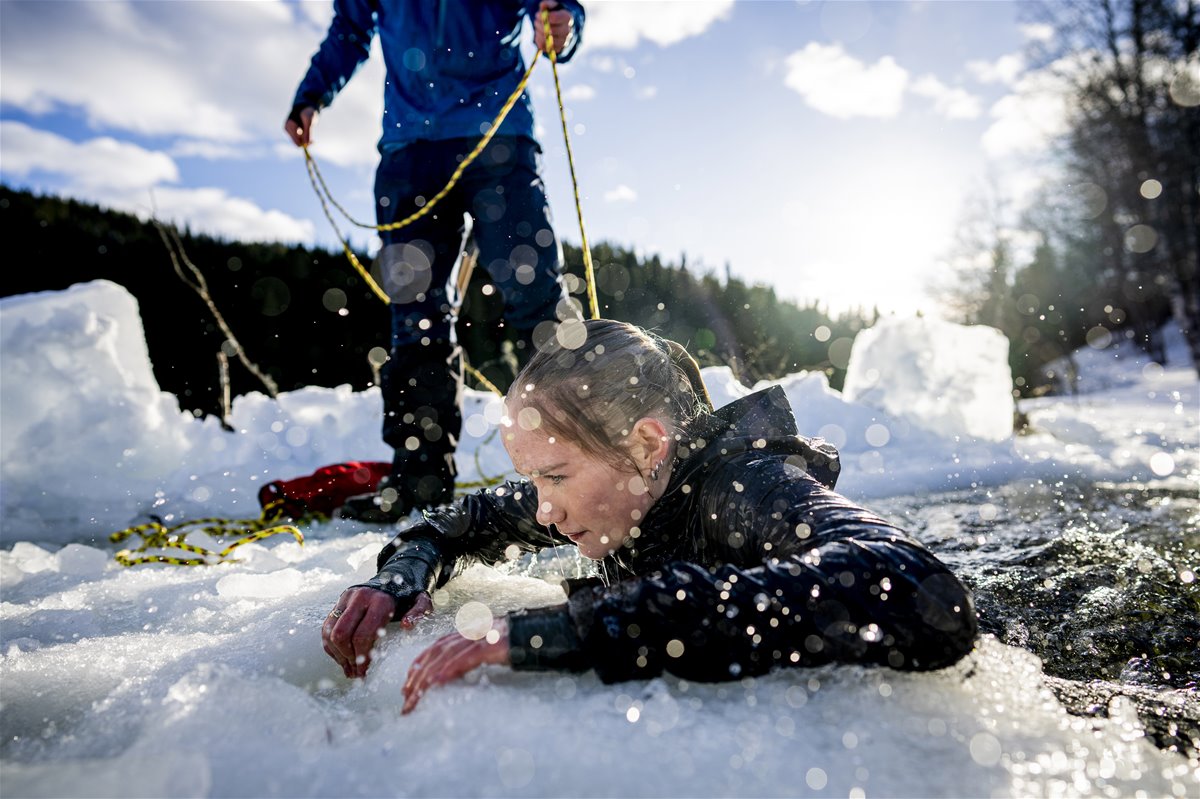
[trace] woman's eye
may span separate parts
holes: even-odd
[[[563,475],[549,475],[545,478],[554,486],[561,485],[565,478]]]

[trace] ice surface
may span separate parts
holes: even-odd
[[[1162,367],[1134,342],[1132,329],[1113,334],[1103,330],[1089,336],[1089,344],[1072,354],[1071,363],[1065,358],[1051,362],[1042,370],[1054,379],[1062,393],[1088,394],[1108,389],[1136,386],[1147,378],[1152,379],[1162,373]],[[1188,357],[1187,345],[1178,326],[1169,324],[1160,331],[1169,367],[1186,364]],[[1077,375],[1073,383],[1070,376],[1073,370]]]
[[[593,676],[483,669],[464,682],[431,692],[413,715],[399,717],[399,690],[411,660],[436,637],[452,630],[457,610],[475,601],[498,613],[562,601],[558,576],[577,573],[581,563],[569,548],[505,569],[473,568],[436,594],[437,614],[412,633],[390,630],[368,680],[349,683],[320,649],[319,625],[343,587],[369,577],[386,534],[346,520],[308,526],[303,547],[287,535],[244,546],[220,567],[117,566],[104,534],[156,512],[170,519],[257,514],[257,486],[344,459],[387,459],[379,437],[379,392],[311,388],[271,398],[252,394],[235,401],[233,434],[183,413],[153,382],[135,305],[122,288],[98,282],[63,292],[0,301],[0,380],[3,458],[0,468],[0,766],[4,796],[524,796],[858,796],[1197,795],[1200,785],[1184,760],[1148,744],[1135,714],[1114,705],[1108,719],[1071,717],[1042,686],[1037,658],[989,639],[962,665],[929,675],[835,666],[718,685],[696,685],[669,679],[604,686]],[[1004,355],[974,346],[959,379],[980,381],[954,395],[980,402],[959,416],[915,382],[895,377],[905,404],[888,399],[892,377],[850,400],[815,373],[781,379],[804,433],[838,443],[846,465],[839,488],[857,499],[1063,475],[1150,483],[1193,480],[1200,471],[1196,373],[1172,363],[1100,394],[1027,403],[1033,433],[999,440],[967,434],[1004,403],[982,397]],[[499,402],[490,395],[468,392],[459,462],[462,480],[504,474],[510,467],[498,440]],[[862,355],[875,367],[923,363],[924,371],[948,377],[953,368],[925,362],[931,333],[892,331],[886,355]],[[715,400],[748,393],[726,370],[704,371]],[[930,431],[909,414],[921,402],[943,416]]]

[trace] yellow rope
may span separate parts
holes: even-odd
[[[113,558],[123,566],[129,567],[146,563],[162,563],[171,565],[190,566],[217,565],[217,563],[232,562],[237,559],[227,557],[234,549],[245,544],[279,534],[290,534],[303,546],[304,540],[302,533],[294,525],[279,525],[240,538],[219,551],[215,552],[179,541],[170,541],[154,546],[145,545],[134,550],[125,549],[116,553]],[[174,548],[201,555],[197,558],[177,558],[167,555],[155,554],[135,556],[135,553],[155,549]]]
[[[535,58],[487,131],[475,147],[455,169],[446,185],[417,211],[402,220],[382,225],[365,223],[356,219],[335,199],[307,145],[302,146],[310,182],[321,203],[322,209],[342,245],[345,254],[358,274],[362,277],[374,294],[385,303],[390,303],[390,298],[358,260],[329,209],[331,205],[351,224],[357,227],[382,232],[400,229],[428,214],[454,187],[470,164],[481,154],[523,92],[538,60]]]
[[[575,206],[579,223],[590,314],[592,319],[599,319],[599,313],[593,266],[584,221],[577,179],[560,83],[557,71],[557,57],[554,49],[548,11],[543,10],[542,19],[546,41],[546,48],[551,64],[568,162],[573,189]]]
[[[316,175],[317,180],[332,204],[350,223],[358,227],[382,232],[397,230],[406,226],[428,214],[453,188],[469,166],[483,151],[494,136],[505,118],[525,90],[529,79],[538,61],[536,57],[524,74],[516,89],[512,92],[489,128],[472,151],[465,157],[452,174],[447,184],[418,210],[401,220],[381,225],[364,223],[355,219],[339,204],[332,197],[307,147],[303,147],[306,160],[311,166],[310,172]]]
[[[191,520],[169,527],[158,521],[133,526],[109,535],[110,542],[119,543],[135,535],[140,535],[143,541],[139,547],[122,549],[113,555],[116,561],[126,567],[147,563],[160,563],[184,566],[212,565],[235,560],[227,557],[233,550],[245,544],[279,534],[290,534],[303,546],[304,536],[296,526],[289,524],[274,524],[283,517],[281,501],[267,504],[259,518],[237,520],[212,517]],[[217,552],[185,542],[186,535],[198,527],[200,532],[215,537],[238,535],[237,539]],[[201,556],[196,558],[179,558],[159,554],[137,555],[153,549],[176,549]]]
[[[385,303],[390,303],[390,298],[377,283],[355,255],[329,209],[329,203],[333,203],[340,211],[342,207],[335,202],[330,194],[326,200],[328,190],[313,158],[305,145],[304,150],[306,161],[306,166],[311,182],[321,204],[322,210],[343,247],[343,251],[350,263],[374,294],[378,298]]]
[[[329,207],[335,208],[352,226],[381,232],[398,230],[425,216],[452,190],[467,168],[484,150],[524,91],[541,56],[535,56],[515,89],[509,96],[484,135],[474,148],[457,167],[444,187],[418,210],[401,220],[381,225],[362,222],[354,218],[334,197],[307,145],[302,145],[308,176],[325,215],[342,245],[346,257],[374,294],[385,303],[391,300],[354,254],[338,225]],[[542,22],[546,37],[546,52],[551,63],[574,194],[574,200],[580,228],[591,318],[599,318],[593,265],[587,237],[561,87],[557,71],[557,56],[554,50],[548,10],[542,10]],[[468,370],[485,385],[491,385],[482,376],[468,365]]]
[[[469,373],[483,386],[490,391],[498,396],[503,397],[504,393],[482,373],[467,362],[465,353],[462,354],[464,369]]]
[[[251,360],[216,305],[212,297],[203,273],[189,258],[180,239],[177,229],[173,226],[168,227],[159,222],[157,218],[152,218],[152,222],[158,231],[177,275],[191,289],[196,292],[205,304],[241,363],[262,383],[271,397],[275,398],[278,394],[278,387],[274,380],[262,370]],[[191,274],[191,279],[184,272],[185,265]]]

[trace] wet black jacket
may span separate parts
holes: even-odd
[[[591,667],[607,682],[655,676],[664,670],[689,679],[711,681],[761,674],[777,666],[809,666],[833,661],[875,663],[906,669],[935,669],[954,663],[971,649],[978,628],[972,600],[963,585],[928,551],[896,527],[832,491],[840,465],[832,446],[799,436],[783,390],[775,387],[738,400],[691,425],[678,453],[667,489],[646,515],[637,537],[600,563],[600,579],[571,583],[567,604],[509,614],[510,650],[514,668],[583,670]],[[390,593],[403,612],[419,593],[441,585],[472,562],[496,563],[511,558],[513,545],[526,552],[571,542],[535,521],[536,494],[531,484],[515,481],[459,499],[396,537],[379,555],[380,574],[365,584]]]

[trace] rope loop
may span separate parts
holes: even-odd
[[[182,566],[202,566],[237,561],[229,556],[231,552],[242,545],[280,534],[291,534],[302,547],[305,537],[294,524],[277,524],[284,516],[281,501],[274,501],[265,506],[260,518],[239,520],[214,517],[195,519],[168,527],[159,518],[112,533],[109,537],[111,543],[120,543],[137,534],[143,541],[135,548],[124,548],[115,553],[114,558],[121,565],[127,567],[148,563],[159,563]],[[234,541],[217,552],[186,542],[186,536],[192,532],[199,532],[214,538],[237,536]],[[178,550],[199,556],[192,558],[184,558],[155,553],[147,554],[151,550]]]

